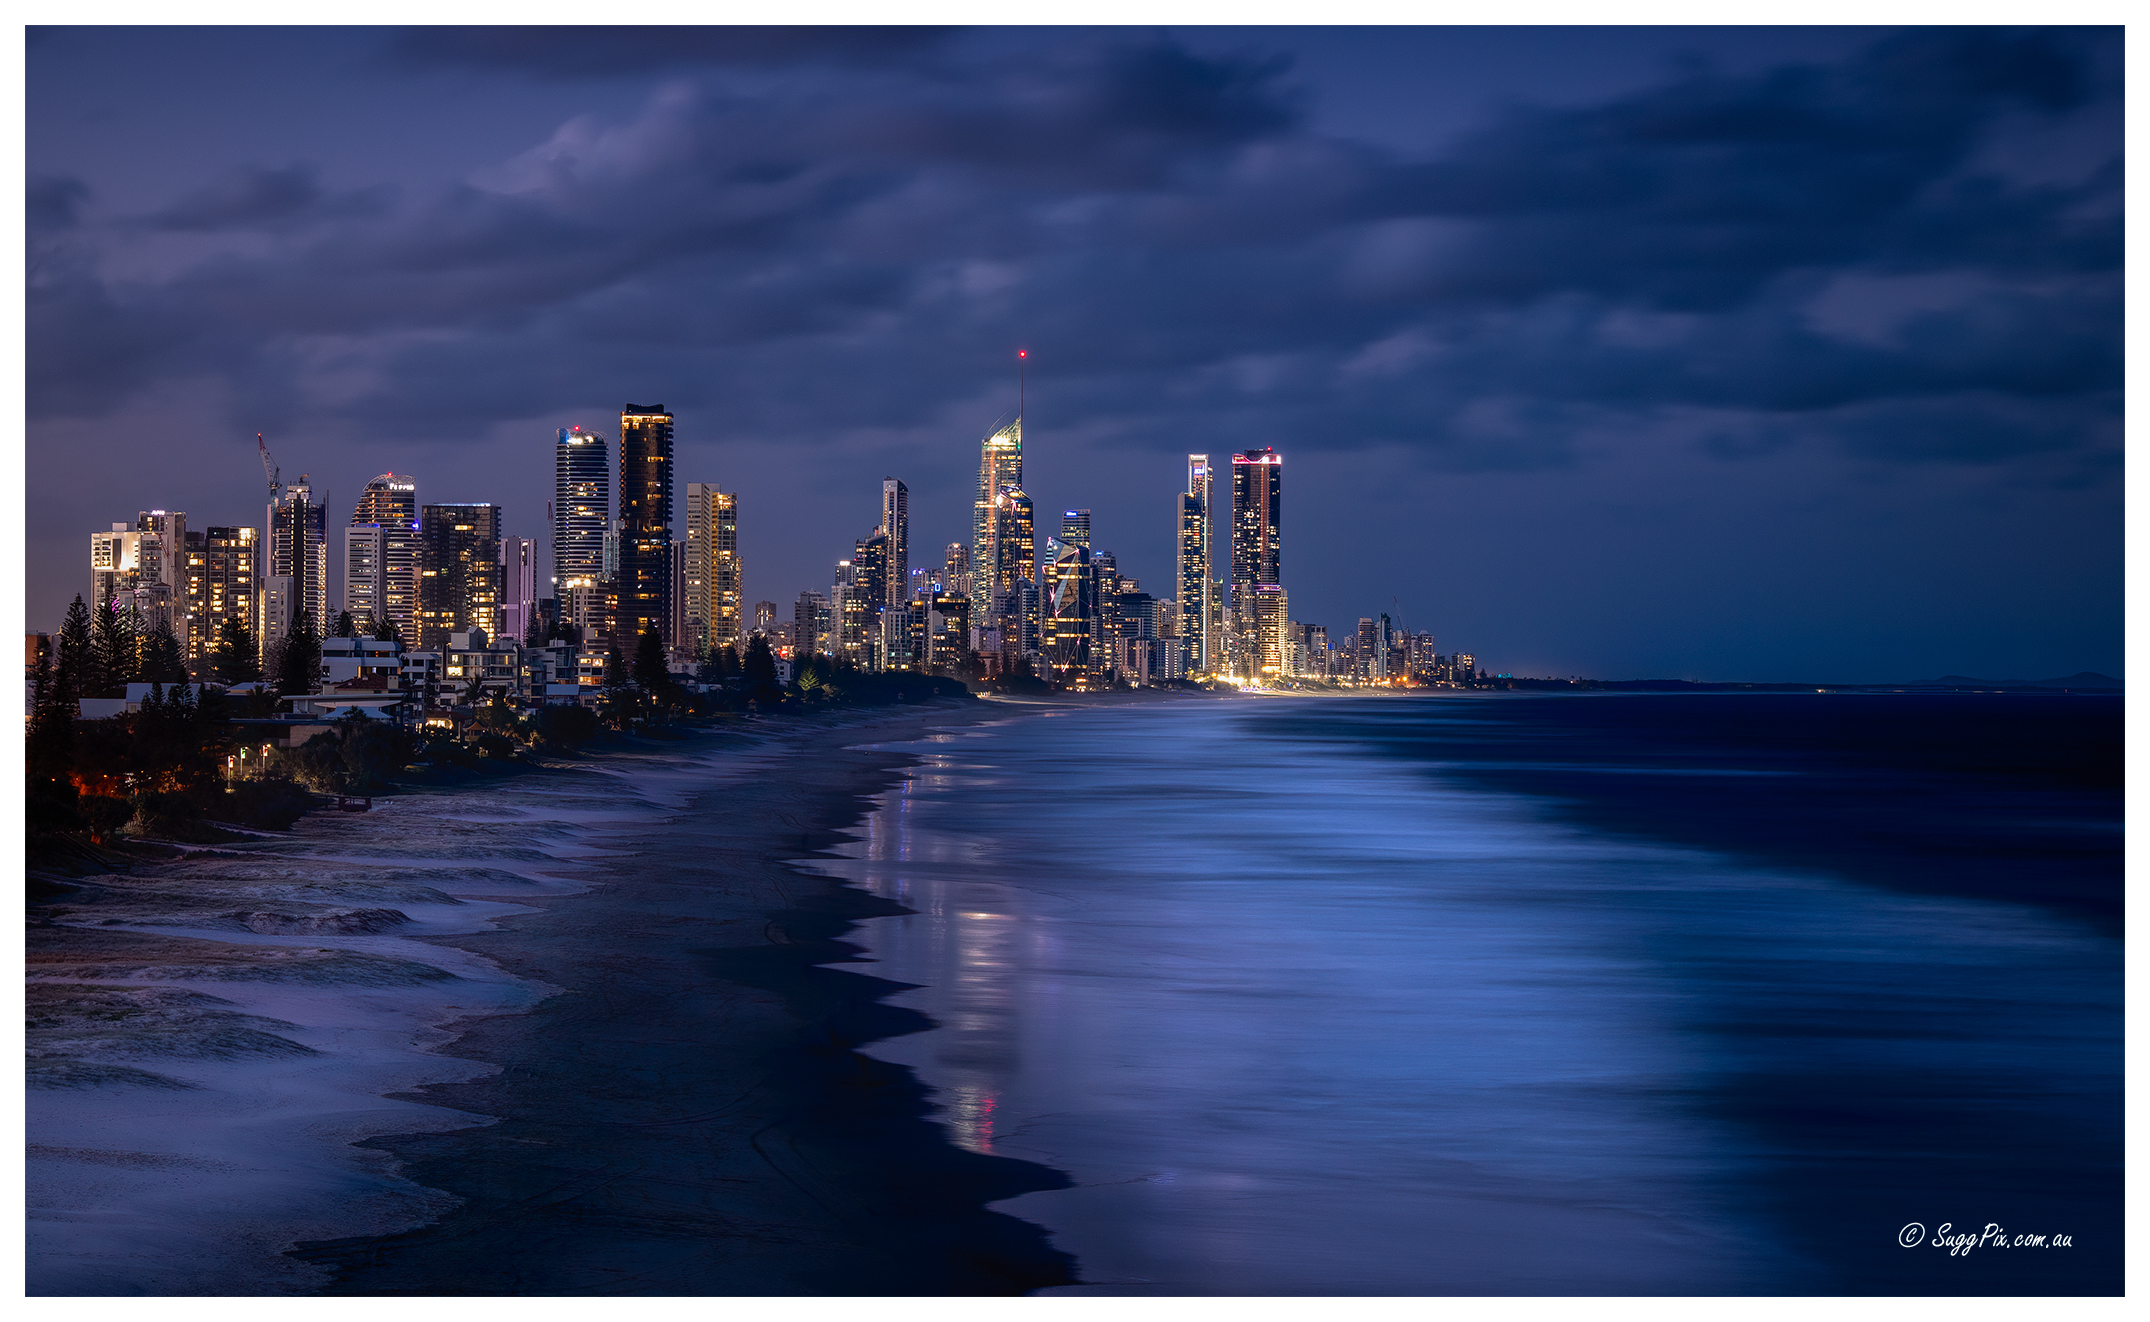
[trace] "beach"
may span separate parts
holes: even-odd
[[[803,875],[780,862],[831,848],[911,755],[858,749],[1015,714],[983,702],[763,720],[718,737],[623,742],[583,762],[484,784],[379,799],[368,815],[311,814],[286,835],[99,878],[48,906],[31,942],[34,1089],[30,1106],[30,1293],[49,1295],[1018,1293],[1072,1277],[1035,1228],[984,1209],[985,1202],[1063,1183],[1054,1171],[949,1145],[910,1072],[860,1056],[859,1044],[925,1027],[919,1015],[879,1005],[890,984],[838,968],[852,921],[890,906]]]

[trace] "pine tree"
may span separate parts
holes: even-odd
[[[259,681],[262,675],[256,640],[243,618],[227,617],[220,626],[214,665],[217,675],[229,685]]]
[[[373,640],[401,644],[404,640],[396,623],[392,617],[384,617],[377,622],[371,632]]]
[[[672,684],[666,662],[663,641],[655,630],[641,632],[633,665],[633,677],[635,682],[645,693],[653,696],[665,692]]]
[[[124,697],[126,684],[134,682],[138,672],[137,637],[134,627],[135,613],[131,606],[124,609],[112,598],[93,617],[93,651],[98,682],[96,693],[84,696]]]
[[[291,630],[281,642],[275,672],[278,691],[286,696],[313,694],[318,688],[321,647],[309,611],[302,609],[298,611]]]
[[[734,645],[728,642],[716,655],[716,676],[719,681],[729,680],[742,674],[742,661],[739,653]]]
[[[100,692],[103,686],[101,673],[97,668],[89,609],[78,593],[67,611],[58,637],[54,670],[55,700],[71,707],[77,699]]]
[[[140,679],[147,682],[167,684],[182,683],[187,677],[183,649],[167,623],[160,619],[142,639],[140,651],[141,660]]]
[[[524,634],[523,641],[526,647],[542,647],[548,640],[551,633],[546,621],[541,613],[533,613]]]
[[[357,637],[357,627],[353,616],[349,610],[340,612],[335,622],[333,636],[338,638],[349,639]]]
[[[756,632],[750,640],[742,664],[742,676],[749,695],[763,696],[764,692],[776,690],[776,672],[775,660],[765,635]]]

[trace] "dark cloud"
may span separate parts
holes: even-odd
[[[108,407],[161,373],[221,373],[240,411],[259,406],[368,426],[415,413],[466,430],[647,382],[677,408],[708,407],[757,435],[923,424],[945,406],[948,363],[995,362],[1011,338],[1049,348],[1065,423],[1136,446],[1178,447],[1190,429],[1303,449],[1398,444],[1460,470],[1568,464],[1584,439],[1705,415],[1693,442],[1728,458],[1817,444],[1876,463],[1983,465],[2114,446],[2121,364],[2119,161],[2112,151],[2076,173],[2027,180],[1982,162],[1998,125],[2092,125],[2119,112],[2098,33],[1916,30],[1840,64],[1737,76],[1693,71],[1598,105],[1510,109],[1422,160],[1314,134],[1286,61],[1099,36],[1054,46],[1017,65],[866,58],[860,33],[753,37],[765,45],[675,58],[740,64],[851,59],[872,69],[753,93],[681,82],[624,123],[581,119],[468,183],[366,212],[329,196],[308,166],[241,172],[172,203],[157,223],[201,236],[244,227],[269,241],[222,247],[155,278],[98,276],[86,265],[33,291],[31,406],[41,416]],[[401,57],[545,69],[575,44],[565,34],[430,32],[399,38]],[[56,182],[32,199],[50,217],[76,217],[84,195]],[[594,68],[662,35],[620,29],[594,49]],[[119,347],[100,383],[99,337]],[[697,41],[748,41],[727,28]]]
[[[923,26],[829,27],[811,26],[651,26],[623,27],[556,26],[495,28],[446,26],[410,28],[395,33],[389,57],[412,67],[476,67],[548,77],[595,78],[696,66],[760,68],[807,64],[879,66],[917,57],[944,44],[955,29]]]
[[[153,228],[182,232],[285,227],[339,217],[379,214],[388,206],[393,190],[383,188],[331,196],[321,185],[316,168],[307,163],[295,163],[281,167],[246,166],[188,195],[147,218]]]
[[[83,208],[90,198],[90,190],[82,180],[68,177],[44,176],[31,178],[26,184],[26,226],[34,233],[70,229],[78,223]]]

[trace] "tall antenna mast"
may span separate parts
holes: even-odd
[[[1019,405],[1018,420],[1020,421],[1023,417],[1027,394],[1027,349],[1019,349]]]

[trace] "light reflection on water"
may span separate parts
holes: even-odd
[[[1804,997],[1889,995],[1910,941],[1929,974],[1976,969],[2039,935],[2038,920],[1980,905],[1880,897],[1822,880],[1742,870],[1710,855],[1601,839],[1550,821],[1532,801],[1451,787],[1339,745],[1251,738],[1240,704],[1188,704],[1184,709],[1093,711],[978,728],[929,743],[931,757],[866,820],[851,859],[822,866],[918,912],[861,926],[877,975],[922,986],[890,998],[931,1015],[935,1030],[874,1045],[871,1054],[914,1067],[935,1089],[953,1140],[978,1151],[1037,1160],[1069,1172],[1080,1185],[1000,1205],[1051,1230],[1097,1293],[1372,1293],[1706,1292],[1795,1289],[1805,1270],[1738,1190],[1750,1143],[1704,1109],[1712,1077],[1739,1064],[1701,1034],[1668,948],[1719,963],[1798,961]]]

